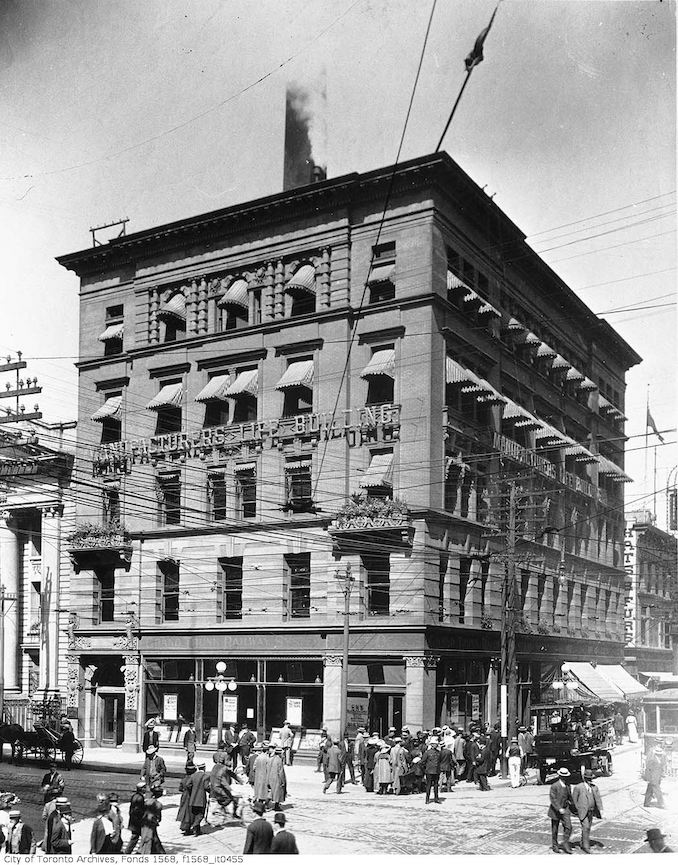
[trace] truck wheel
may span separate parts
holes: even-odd
[[[537,784],[542,785],[546,783],[547,776],[547,772],[545,767],[540,766],[538,772],[538,777]]]

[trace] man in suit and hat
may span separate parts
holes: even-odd
[[[326,793],[333,782],[338,778],[339,774],[344,768],[341,761],[341,751],[339,747],[339,738],[334,738],[327,751],[327,777],[323,786],[323,793]],[[337,787],[337,792],[342,791],[338,782]]]
[[[664,764],[663,749],[658,743],[649,754],[646,763],[644,778],[647,782],[647,786],[644,799],[644,807],[650,807],[652,800],[656,799],[657,807],[661,808],[665,807],[661,785],[662,778],[664,773]]]
[[[191,814],[191,822],[189,830],[186,834],[192,834],[198,837],[201,833],[201,824],[206,812],[208,800],[209,780],[205,770],[205,761],[196,762],[196,772],[188,777],[185,783],[185,789],[188,794],[188,804]]]
[[[157,748],[159,747],[159,733],[154,729],[156,724],[155,719],[152,718],[147,721],[145,726],[146,728],[142,741],[142,749],[145,753],[151,744]]]
[[[162,789],[166,776],[166,766],[163,758],[159,755],[157,746],[153,745],[149,745],[145,753],[146,755],[143,767],[141,771],[141,779],[145,781],[148,790],[154,790]]]
[[[280,731],[280,745],[282,749],[283,761],[285,765],[291,765],[291,751],[294,734],[291,729],[289,720],[286,719]]]
[[[646,836],[645,840],[650,846],[653,853],[674,853],[673,849],[666,845],[665,837],[659,828],[651,828],[646,831]]]
[[[186,764],[193,763],[197,747],[197,735],[194,722],[190,721],[188,729],[183,736],[183,746],[187,756]]]
[[[128,828],[131,833],[131,837],[124,851],[126,855],[130,855],[135,848],[141,834],[142,822],[145,811],[145,806],[144,793],[146,789],[146,781],[139,781],[136,786],[135,792],[132,794],[129,805],[129,815]]]
[[[49,762],[49,771],[43,777],[41,783],[41,788],[43,792],[43,803],[45,804],[63,794],[65,785],[63,777],[57,770],[57,764],[54,760]]]
[[[257,814],[257,818],[250,823],[247,830],[243,854],[269,854],[271,851],[271,847],[273,839],[273,830],[270,823],[263,817],[264,811],[264,804],[259,801],[255,801],[252,805],[253,811]]]
[[[429,805],[431,792],[433,790],[434,798],[434,803],[441,803],[442,801],[439,796],[439,786],[440,764],[441,758],[439,746],[439,741],[437,737],[430,737],[429,745],[422,758],[422,768],[426,781],[426,797],[425,802]]]
[[[271,844],[270,852],[273,854],[299,854],[299,852],[294,834],[290,832],[285,828],[286,824],[286,815],[283,813],[276,813],[274,817],[274,821],[276,833]]]
[[[603,806],[601,795],[597,787],[593,782],[593,772],[588,769],[584,771],[582,781],[572,787],[571,792],[572,801],[581,824],[582,837],[581,842],[581,848],[583,852],[590,853],[590,833],[593,817],[601,819]]]
[[[72,847],[71,836],[71,806],[69,801],[66,797],[60,796],[54,800],[55,808],[47,819],[46,832],[46,842],[44,846],[44,852],[48,854],[61,854],[70,855]]]
[[[29,855],[34,855],[36,850],[36,844],[33,832],[30,826],[24,823],[22,819],[21,811],[17,809],[13,809],[9,811],[9,818],[10,822],[7,830],[7,834],[5,846],[5,852],[10,854]]]
[[[563,767],[558,770],[558,779],[550,786],[550,806],[547,814],[551,818],[552,838],[552,850],[559,854],[558,833],[561,822],[563,826],[563,836],[562,849],[568,854],[573,853],[569,841],[572,830],[570,811],[571,798],[570,783],[571,773],[567,768]]]

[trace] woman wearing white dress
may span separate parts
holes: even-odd
[[[638,743],[638,736],[637,721],[635,715],[630,711],[629,714],[626,718],[626,723],[628,732],[629,742],[632,743]]]

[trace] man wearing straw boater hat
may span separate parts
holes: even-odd
[[[550,786],[550,806],[547,814],[551,818],[552,836],[552,850],[558,854],[561,849],[558,843],[558,835],[560,822],[563,826],[563,837],[562,848],[567,854],[571,854],[572,850],[569,841],[572,830],[570,811],[570,805],[572,801],[570,787],[570,781],[571,773],[567,768],[563,767],[558,770],[558,779]]]
[[[9,813],[10,824],[7,830],[7,836],[5,848],[6,852],[11,854],[30,855],[34,855],[36,850],[36,844],[33,832],[30,826],[24,823],[22,819],[21,811],[17,809],[11,809]]]

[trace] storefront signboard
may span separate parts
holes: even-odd
[[[356,728],[362,726],[367,728],[369,720],[369,701],[367,695],[363,696],[353,696],[349,695],[347,701],[347,725],[351,728]]]
[[[286,711],[286,717],[291,726],[302,726],[302,705],[303,701],[302,698],[290,698],[288,697],[286,701],[287,706]]]
[[[238,702],[238,696],[223,696],[223,719],[225,723],[237,722]]]
[[[163,696],[163,719],[166,721],[177,721],[178,719],[177,715],[178,705],[178,694],[174,693],[165,693]]]

